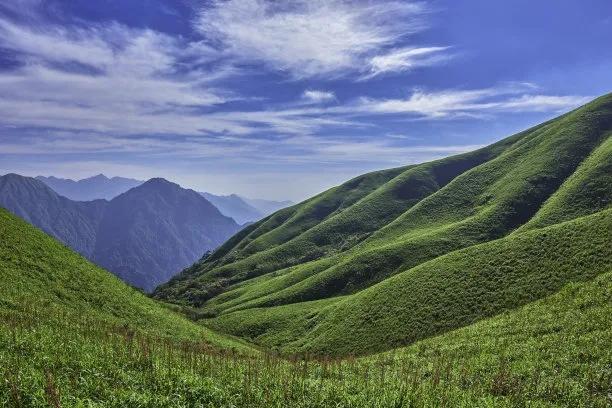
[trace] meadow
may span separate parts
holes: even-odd
[[[612,334],[609,329],[612,312],[612,275],[611,271],[588,283],[571,284],[555,295],[513,311],[459,330],[419,342],[407,348],[362,358],[316,359],[305,356],[284,358],[266,353],[249,353],[214,347],[203,341],[178,340],[174,337],[151,335],[128,325],[118,325],[57,308],[36,308],[21,304],[19,311],[3,308],[0,317],[0,363],[2,379],[0,386],[0,405],[12,407],[263,407],[500,407],[509,406],[552,407],[609,407],[612,379]]]

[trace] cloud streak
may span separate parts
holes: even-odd
[[[385,54],[376,56],[371,59],[369,63],[371,68],[369,73],[362,78],[367,79],[383,74],[394,72],[402,72],[412,70],[416,68],[435,65],[452,57],[442,53],[450,48],[448,47],[424,47],[418,48],[408,47],[406,48],[394,49]]]

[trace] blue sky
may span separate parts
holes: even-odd
[[[571,109],[612,89],[612,4],[609,0],[467,1],[299,1],[231,0],[227,1],[163,0],[122,1],[116,0],[25,0],[0,3],[0,172],[80,178],[100,173],[143,179],[160,176],[192,188],[218,193],[238,193],[253,197],[300,200],[364,172],[429,160],[475,149]]]

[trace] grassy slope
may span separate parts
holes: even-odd
[[[4,308],[0,317],[0,406],[43,407],[126,407],[175,407],[198,406],[223,407],[440,407],[602,407],[608,406],[612,381],[612,353],[608,345],[612,342],[612,274],[611,270],[590,281],[570,284],[554,295],[464,328],[419,342],[407,348],[355,360],[311,362],[279,360],[269,356],[244,359],[237,356],[220,355],[205,347],[175,347],[156,338],[134,337],[122,330],[109,330],[97,322],[40,319],[36,313],[23,314]]]
[[[428,327],[420,334],[406,334],[394,326],[360,332],[361,344],[342,345],[344,320],[358,325],[366,324],[357,318],[376,320],[375,311],[394,303],[393,291],[382,292],[359,304],[379,284],[386,288],[398,282],[393,277],[453,251],[572,219],[608,208],[612,199],[611,167],[612,95],[607,95],[577,110],[476,152],[407,168],[365,175],[366,183],[358,178],[299,205],[278,213],[228,242],[220,252],[158,290],[157,297],[201,306],[201,317],[220,317],[210,322],[216,327],[254,339],[268,346],[284,345],[284,351],[309,350],[320,352],[369,352],[396,346],[441,331]],[[300,222],[322,202],[334,201],[333,211],[324,211],[318,225]],[[522,287],[514,287],[516,298],[536,299],[558,289],[564,280],[539,293],[524,295]],[[396,322],[409,322],[411,314],[421,314],[426,307],[417,305],[415,310],[392,310],[392,314],[400,314]],[[427,292],[432,281],[424,279],[410,290]],[[454,294],[444,293],[441,302],[452,302]],[[602,265],[610,264],[610,256],[600,253]],[[452,320],[446,329],[470,322]],[[478,311],[472,320],[491,315],[486,311]],[[380,330],[391,331],[384,340],[376,336]],[[590,243],[586,238],[581,242],[585,251]],[[315,256],[301,257],[315,250]],[[282,329],[282,322],[287,322],[288,328]]]
[[[584,215],[596,212],[609,207],[612,203],[612,136],[610,131],[607,138],[581,165],[577,170],[545,204],[532,219],[517,231],[522,231],[554,224]]]
[[[217,346],[247,349],[242,343],[202,328],[125,284],[108,272],[95,266],[44,233],[0,208],[0,276],[2,280],[0,287],[0,312],[9,314],[18,313],[47,313],[77,322],[85,318],[111,325],[121,325],[132,330],[145,332],[161,336],[171,336],[176,339],[207,341]]]
[[[323,354],[363,354],[393,348],[463,326],[554,293],[568,282],[586,280],[610,269],[612,258],[612,209],[571,221],[541,229],[511,236],[451,253],[410,269],[354,295],[321,301],[301,303],[269,308],[254,308],[224,314],[208,322],[216,328],[286,352],[311,352]]]
[[[157,289],[156,296],[177,301],[200,304],[219,293],[217,287],[220,282],[224,290],[232,284],[313,260],[328,257],[318,270],[324,269],[328,264],[339,262],[341,254],[365,239],[422,199],[437,191],[455,177],[468,169],[496,156],[510,145],[510,139],[491,146],[469,153],[417,166],[411,166],[366,174],[321,194],[301,204],[281,211],[262,221],[251,226],[230,240],[218,250],[205,263],[192,267],[184,274]]]

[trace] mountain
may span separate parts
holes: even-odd
[[[59,194],[72,200],[79,201],[89,201],[97,199],[105,199],[109,200],[130,189],[143,183],[143,181],[128,178],[118,177],[109,178],[102,174],[76,181],[75,180],[52,177],[37,176],[36,179],[43,182]]]
[[[149,291],[201,257],[206,251],[214,249],[239,230],[239,226],[231,218],[223,216],[218,209],[199,194],[192,190],[183,189],[178,185],[156,177],[110,201],[98,230],[96,245],[92,259],[96,263],[115,273],[124,280]]]
[[[240,231],[212,254],[155,290],[156,298],[197,307],[204,324],[285,353],[364,354],[388,350],[456,329],[553,294],[570,282],[588,281],[612,269],[612,137],[612,93],[569,113],[478,150],[440,160],[370,173],[356,178],[294,206],[282,210]]]
[[[60,195],[75,201],[90,201],[98,199],[110,200],[127,191],[144,183],[143,181],[129,178],[117,177],[109,178],[102,174],[79,180],[66,179],[54,177],[36,176],[37,180],[41,181]],[[235,194],[225,195],[216,195],[205,192],[201,194],[216,207],[223,215],[233,218],[237,223],[242,225],[257,221],[279,209],[291,205],[291,201],[276,201],[256,199],[254,200],[241,197]]]
[[[202,191],[200,194],[217,207],[222,214],[232,218],[239,224],[245,224],[251,222],[257,221],[264,217],[266,214],[249,204],[242,198],[235,194],[227,195],[216,195]]]
[[[89,259],[113,272],[128,283],[149,291],[201,257],[204,253],[217,247],[240,228],[232,219],[224,216],[209,202],[197,193],[161,179],[152,179],[110,200],[96,200],[89,202],[72,201],[58,194],[36,179],[10,174],[0,177],[0,205],[56,238]]]
[[[277,201],[261,199],[254,199],[243,197],[239,197],[249,205],[257,209],[261,213],[265,216],[269,215],[279,210],[293,205],[294,203],[288,200],[282,201]]]
[[[5,208],[63,242],[82,255],[88,257],[92,255],[96,241],[97,228],[108,203],[104,200],[98,200],[87,202],[76,202],[59,195],[38,179],[24,177],[14,174],[9,174],[0,177],[0,206]]]

